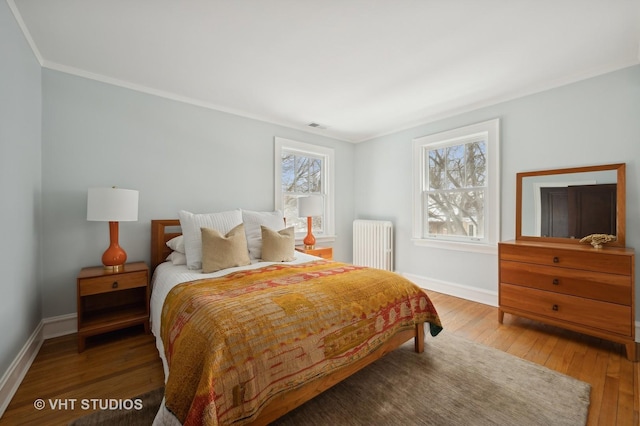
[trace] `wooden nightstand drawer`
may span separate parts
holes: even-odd
[[[117,274],[119,275],[82,279],[79,285],[80,296],[85,296],[139,287],[145,287],[147,284],[147,272],[135,272],[133,273]]]
[[[329,260],[333,260],[332,247],[317,247],[313,249],[307,249],[303,247],[296,247],[297,251],[319,257]]]

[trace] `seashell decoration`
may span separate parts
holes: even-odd
[[[580,243],[590,243],[594,248],[598,249],[603,247],[603,244],[616,240],[616,236],[607,234],[592,234],[584,237],[580,239]]]

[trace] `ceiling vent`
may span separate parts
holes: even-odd
[[[308,124],[308,127],[310,127],[318,129],[326,129],[327,127],[315,122],[312,122]]]

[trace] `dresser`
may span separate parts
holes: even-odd
[[[626,348],[627,359],[636,361],[637,353],[635,340],[634,273],[635,257],[633,249],[617,247],[605,247],[597,250],[590,245],[539,242],[518,240],[499,243],[499,323],[503,322],[505,312],[512,314],[624,344]]]

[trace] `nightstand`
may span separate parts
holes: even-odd
[[[101,266],[83,268],[77,276],[77,294],[78,352],[82,352],[85,348],[85,341],[87,337],[120,329],[140,324],[144,325],[145,332],[149,334],[149,269],[145,262],[127,263],[121,271],[113,272],[106,270]]]
[[[323,258],[329,260],[333,259],[332,247],[317,247],[313,249],[307,249],[303,246],[296,246],[295,249],[300,252]]]

